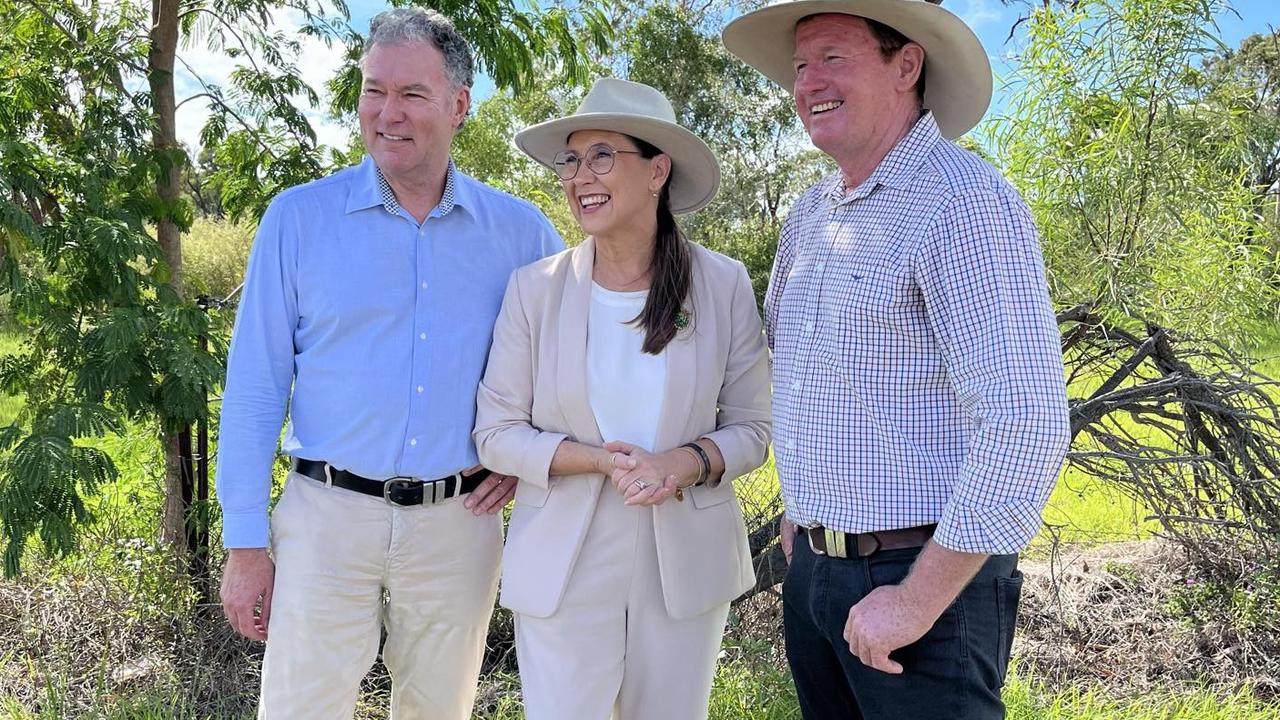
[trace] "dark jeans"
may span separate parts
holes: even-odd
[[[887,550],[865,558],[841,559],[815,555],[803,534],[796,536],[793,557],[783,586],[786,650],[805,720],[991,720],[1005,717],[1000,694],[1007,668],[1022,581],[1015,555],[992,556],[923,639],[890,655],[905,667],[902,675],[887,674],[865,666],[851,653],[842,633],[851,607],[878,586],[898,583],[905,577],[920,549]]]

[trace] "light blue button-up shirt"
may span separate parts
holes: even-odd
[[[485,366],[493,327],[511,271],[564,248],[554,228],[534,206],[461,174],[450,163],[443,199],[421,224],[399,205],[370,157],[361,164],[279,194],[262,218],[249,260],[244,289],[231,344],[221,416],[216,490],[223,510],[225,547],[265,547],[268,543],[268,506],[272,464],[287,405],[290,420],[281,449],[289,455],[323,461],[366,477],[442,477],[478,463],[472,440],[477,386]]]

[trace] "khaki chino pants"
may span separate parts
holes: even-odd
[[[388,630],[382,658],[392,677],[391,713],[395,720],[465,720],[471,716],[487,630],[497,588],[502,541],[500,515],[475,517],[457,497],[435,505],[398,507],[377,498],[323,484],[292,472],[270,522],[276,575],[263,671],[259,718],[264,720],[352,718],[359,686],[377,655],[381,624]]]

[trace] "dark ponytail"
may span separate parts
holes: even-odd
[[[650,288],[643,310],[632,322],[646,331],[642,348],[643,352],[655,355],[661,353],[687,321],[679,321],[683,304],[691,289],[692,257],[689,243],[681,231],[670,208],[669,190],[671,179],[669,175],[658,196],[656,240],[650,267]],[[662,152],[658,147],[637,138],[632,138],[644,159],[651,159]]]

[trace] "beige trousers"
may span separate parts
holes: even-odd
[[[706,720],[711,684],[729,607],[728,602],[694,618],[675,620],[666,613],[658,568],[652,509],[627,507],[612,486],[606,484],[597,503],[584,545],[570,576],[563,600],[554,616],[539,618],[516,614],[517,654],[527,720],[660,720]],[[683,582],[698,582],[698,578],[681,578]]]
[[[343,720],[353,717],[359,684],[377,656],[381,624],[388,630],[382,659],[392,675],[391,713],[395,720],[467,720],[471,715],[489,621],[496,593],[502,539],[500,516],[474,517],[458,497],[436,505],[398,507],[377,498],[322,484],[294,472],[270,520],[276,572],[258,718],[268,720]]]

